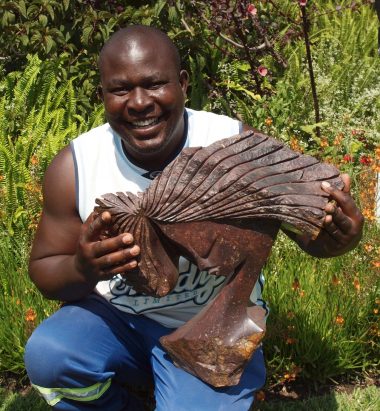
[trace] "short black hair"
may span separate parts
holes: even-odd
[[[129,39],[132,39],[148,37],[151,39],[154,37],[162,42],[162,44],[166,45],[172,53],[174,62],[179,73],[181,69],[181,60],[180,55],[178,49],[171,39],[169,38],[167,34],[157,28],[151,26],[139,25],[130,25],[115,32],[106,42],[102,48],[99,55],[98,64],[99,68],[101,68],[101,61],[103,57],[109,48],[115,44],[122,42],[128,42]]]

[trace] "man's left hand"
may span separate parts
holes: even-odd
[[[362,232],[364,221],[364,217],[356,205],[350,193],[350,177],[346,174],[342,174],[341,177],[344,183],[344,189],[342,190],[335,188],[326,182],[322,182],[322,187],[330,196],[332,201],[327,204],[325,210],[327,214],[324,221],[324,228],[315,240],[301,236],[295,239],[302,249],[314,256],[319,257],[329,257],[341,255],[355,248],[362,236]]]

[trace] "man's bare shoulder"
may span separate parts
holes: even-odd
[[[75,187],[75,171],[74,162],[70,146],[66,146],[56,155],[47,169],[45,174],[43,187],[44,197],[44,206],[45,210],[52,214],[72,212],[76,210]]]

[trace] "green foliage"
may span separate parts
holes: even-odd
[[[37,392],[37,391],[32,389],[24,393],[12,392],[13,391],[0,390],[0,411],[47,411],[51,410],[51,409]]]
[[[285,399],[282,401],[268,401],[260,402],[256,401],[255,406],[250,409],[250,411],[313,411],[378,411],[378,405],[380,401],[380,390],[375,386],[371,386],[366,388],[357,388],[350,393],[331,393],[326,395],[313,397],[302,401]],[[51,409],[38,395],[34,389],[25,394],[12,392],[0,391],[0,411],[47,411]]]
[[[324,382],[328,379],[358,371],[379,369],[380,337],[379,323],[380,301],[380,280],[376,266],[380,258],[380,243],[374,240],[380,236],[380,227],[368,224],[362,244],[349,254],[338,258],[320,260],[300,253],[296,245],[283,235],[277,241],[265,271],[267,282],[265,289],[265,295],[271,309],[271,314],[268,321],[268,332],[265,344],[269,371],[272,383],[291,381],[300,377],[315,381]]]
[[[37,57],[28,57],[28,64],[24,72],[14,72],[7,75],[0,83],[1,96],[0,101],[0,188],[1,192],[0,203],[1,210],[0,219],[1,224],[11,236],[30,231],[34,229],[39,218],[41,203],[41,184],[43,173],[54,155],[71,139],[84,131],[88,127],[98,124],[102,121],[102,106],[96,107],[87,121],[77,114],[77,102],[72,79],[59,84],[57,78],[62,64],[61,60],[43,62]]]
[[[380,106],[380,62],[376,51],[377,19],[373,9],[367,4],[353,6],[347,1],[341,2],[340,11],[336,11],[336,2],[328,1],[323,3],[314,2],[310,12],[312,52],[314,68],[322,120],[321,124],[315,124],[313,104],[306,64],[305,46],[303,40],[294,40],[282,49],[289,65],[282,76],[278,77],[274,83],[267,83],[270,92],[257,96],[250,93],[249,79],[244,69],[244,62],[220,60],[218,71],[219,79],[214,90],[210,93],[208,103],[204,106],[210,110],[229,113],[266,132],[282,139],[290,144],[292,148],[305,152],[338,165],[342,171],[347,171],[356,176],[365,168],[374,164],[374,148],[380,144],[380,118],[378,114]],[[320,137],[315,133],[318,125],[321,131]]]
[[[25,239],[18,238],[17,240],[11,237],[2,236],[0,239],[0,292],[2,296],[0,303],[0,313],[2,320],[0,330],[0,372],[9,372],[14,374],[21,378],[25,378],[23,356],[25,343],[38,322],[52,313],[59,305],[55,302],[50,302],[45,299],[41,295],[31,282],[27,273],[27,266],[29,250],[29,242]]]
[[[366,388],[356,388],[350,393],[332,393],[327,395],[319,396],[302,401],[297,400],[289,401],[291,400],[282,401],[264,402],[253,409],[259,411],[340,411],[378,411],[380,400],[380,389],[374,385]]]
[[[27,63],[27,54],[37,54],[43,60],[59,59],[65,63],[61,65],[58,79],[62,81],[72,80],[79,106],[79,113],[85,117],[86,113],[90,111],[93,104],[97,102],[97,86],[99,82],[97,66],[97,58],[100,49],[111,33],[117,29],[133,23],[150,24],[152,11],[151,1],[139,6],[131,4],[124,6],[115,1],[81,0],[48,1],[44,0],[11,0],[2,2],[0,9],[0,60],[4,65],[6,72],[23,69]]]

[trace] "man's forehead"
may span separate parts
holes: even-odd
[[[148,29],[147,30],[139,28],[128,32],[127,30],[118,32],[108,41],[101,51],[99,61],[101,67],[104,61],[113,62],[118,62],[123,63],[123,59],[133,59],[133,62],[138,62],[149,56],[152,60],[156,59],[160,59],[166,62],[166,64],[174,63],[176,68],[180,69],[180,60],[177,49],[167,36],[160,32]]]
[[[132,36],[126,36],[115,41],[110,44],[105,51],[105,56],[113,56],[117,55],[121,56],[124,54],[132,54],[136,58],[141,58],[148,53],[152,52],[156,53],[158,49],[160,53],[171,52],[169,45],[160,37],[156,36],[138,35],[136,34]]]

